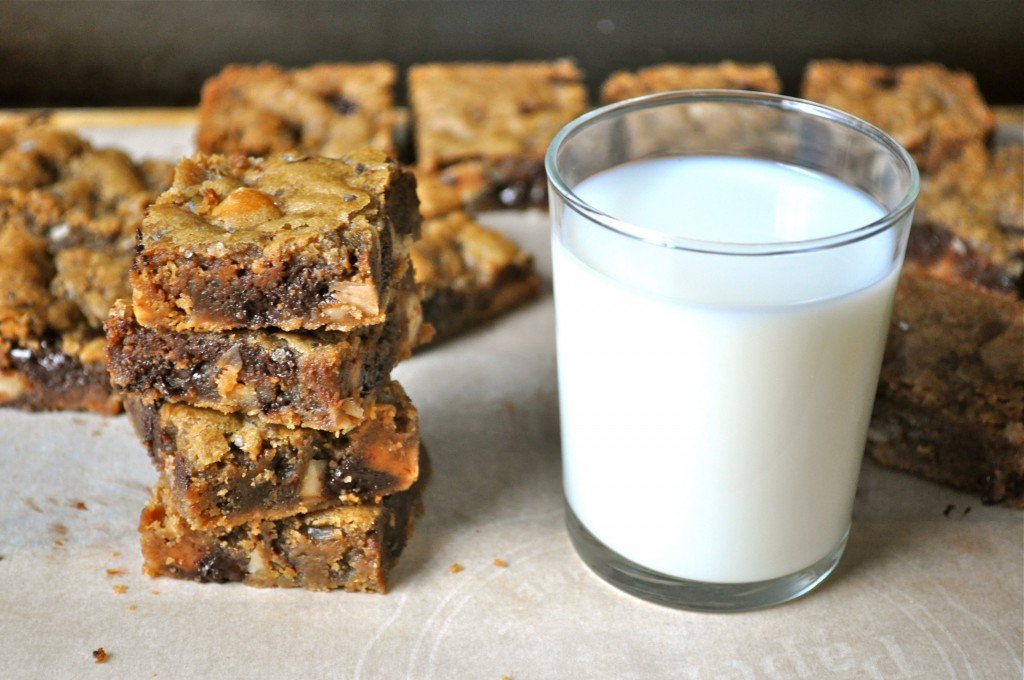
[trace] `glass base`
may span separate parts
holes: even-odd
[[[808,592],[820,583],[833,571],[844,551],[848,534],[822,559],[806,568],[785,576],[763,581],[743,583],[715,583],[686,580],[653,571],[633,562],[608,548],[587,530],[567,505],[566,509],[568,533],[577,552],[586,565],[599,576],[614,586],[630,594],[655,603],[681,609],[706,612],[737,612],[766,608],[787,602]]]

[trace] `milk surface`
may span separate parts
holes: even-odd
[[[838,545],[847,532],[897,274],[893,237],[887,231],[850,246],[780,256],[725,256],[668,248],[615,234],[568,211],[553,241],[564,484],[568,504],[587,529],[612,550],[650,569],[684,579],[728,583],[760,581],[790,574],[817,562]],[[787,166],[754,160],[714,158],[671,158],[622,165],[583,181],[574,192],[590,205],[616,218],[677,236],[735,243],[784,243],[844,233],[881,218],[884,211],[866,196],[829,178]]]

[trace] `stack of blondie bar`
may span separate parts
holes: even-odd
[[[240,581],[257,586],[297,586],[315,590],[386,591],[390,567],[402,551],[419,508],[425,461],[421,452],[417,412],[390,372],[419,342],[422,315],[408,252],[421,227],[414,176],[379,151],[365,148],[334,159],[296,153],[254,158],[238,155],[199,155],[179,161],[171,187],[151,205],[139,231],[130,279],[132,299],[116,301],[107,320],[108,368],[137,432],[161,474],[139,522],[146,573],[215,582]]]

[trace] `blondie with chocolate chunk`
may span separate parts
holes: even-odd
[[[931,175],[923,177],[907,251],[907,260],[947,279],[968,281],[1001,293],[1018,294],[1024,291],[1024,202],[1024,147],[1018,144],[997,149],[994,153],[978,144],[965,147]]]
[[[884,465],[979,495],[984,502],[1024,509],[1024,304],[1019,300],[993,293],[964,282],[938,279],[912,266],[904,269],[899,286],[868,439],[868,453]]]
[[[385,593],[388,588],[390,573],[411,534],[415,518],[420,512],[422,480],[406,491],[387,496],[379,503],[344,506],[272,520],[256,519],[230,529],[195,530],[173,509],[168,488],[161,480],[139,518],[144,573],[151,576],[164,576],[201,582],[240,582],[257,587],[298,587],[319,591],[336,590]]]
[[[318,430],[272,425],[257,417],[224,413],[182,404],[147,402],[135,395],[125,396],[125,407],[141,440],[167,481],[174,507],[194,528],[229,527],[259,519],[271,520],[336,505],[379,502],[382,497],[408,489],[419,476],[419,438],[417,412],[397,381],[383,387],[378,400],[367,407],[364,417],[349,433],[338,435]]]
[[[423,220],[422,237],[412,246],[411,256],[422,298],[424,318],[435,331],[434,341],[442,341],[499,316],[535,298],[539,291],[539,278],[534,269],[532,256],[501,233],[484,227],[461,210]]]
[[[549,62],[469,63],[431,63],[412,66],[407,73],[417,167],[423,172],[441,172],[448,182],[458,187],[464,204],[480,208],[542,205],[546,200],[546,182],[543,165],[544,154],[554,135],[566,124],[586,111],[587,96],[580,72],[572,61],[564,59]]]
[[[107,319],[108,367],[114,387],[144,396],[148,400],[162,399],[229,412],[257,415],[269,423],[309,427],[332,432],[345,432],[358,424],[394,366],[409,355],[419,341],[422,313],[411,271],[408,267],[400,288],[395,294],[383,323],[350,331],[248,331],[196,332],[162,331],[143,327],[136,322],[130,305],[123,301],[116,303]]]
[[[133,311],[142,326],[173,330],[219,331],[243,328],[347,330],[383,322],[389,301],[401,280],[410,243],[418,236],[420,224],[414,176],[379,151],[365,148],[338,158],[284,154],[258,159],[236,156],[196,156],[178,163],[172,187],[155,201],[142,224],[131,274]]]
[[[263,156],[295,149],[300,152],[335,157],[365,146],[373,146],[395,157],[395,127],[399,117],[394,106],[394,90],[398,68],[387,62],[364,63],[325,63],[291,71],[272,64],[230,65],[203,85],[198,108],[196,140],[197,149],[204,153],[235,153],[252,156]]]
[[[819,60],[807,64],[802,85],[802,97],[845,111],[879,127],[891,135],[911,153],[924,174],[934,172],[968,144],[987,144],[993,131],[996,118],[980,94],[975,79],[968,73],[952,70],[934,62],[895,66],[858,62]]]
[[[738,63],[731,60],[712,64],[663,63],[641,68],[635,71],[615,71],[602,84],[600,96],[601,104],[609,104],[644,95],[677,90],[722,89],[744,90],[781,93],[781,82],[773,65],[766,63]]]
[[[104,363],[104,340],[101,332],[88,327],[79,310],[72,302],[54,296],[49,287],[55,271],[44,240],[13,221],[0,224],[0,405],[32,410],[75,409],[111,414],[120,411],[120,401],[111,391]]]
[[[0,404],[31,410],[80,409],[114,414],[120,410],[120,399],[112,393],[105,367],[102,322],[113,299],[128,293],[128,276],[135,233],[147,204],[170,182],[170,163],[136,163],[120,150],[94,148],[73,133],[53,129],[44,117],[16,117],[0,125],[0,296]]]

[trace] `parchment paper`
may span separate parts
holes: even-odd
[[[563,525],[547,218],[542,212],[486,214],[482,221],[503,230],[534,252],[546,284],[542,299],[480,331],[413,357],[395,372],[420,410],[422,435],[432,454],[434,474],[425,498],[426,510],[394,574],[388,595],[263,590],[237,585],[207,585],[141,576],[136,522],[156,475],[125,417],[106,418],[83,414],[28,414],[0,408],[0,678],[509,678],[516,680],[547,678],[1021,678],[1024,668],[1024,516],[865,461],[848,549],[836,572],[815,592],[788,605],[751,614],[701,615],[660,607],[623,594],[596,577],[576,558]],[[99,144],[120,145],[139,155],[177,156],[190,151],[191,128],[176,125],[83,130]],[[102,646],[110,658],[97,665],[91,653]]]

